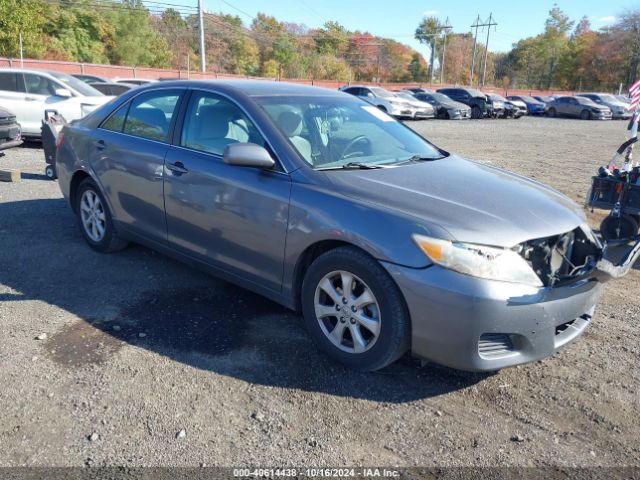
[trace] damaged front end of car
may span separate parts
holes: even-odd
[[[545,287],[557,287],[584,279],[593,278],[603,282],[622,277],[627,274],[640,256],[640,237],[635,239],[635,243],[621,258],[616,264],[608,258],[608,246],[600,240],[588,226],[584,224],[569,232],[539,239],[535,239],[524,242],[514,248],[531,267]]]

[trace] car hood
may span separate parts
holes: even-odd
[[[335,189],[345,195],[415,218],[417,234],[421,232],[420,225],[427,228],[442,229],[449,233],[452,240],[506,247],[510,247],[527,240],[549,236],[570,231],[585,222],[584,214],[578,205],[562,194],[542,184],[510,172],[454,156],[444,159],[394,167],[368,170],[339,170],[326,172]]]
[[[92,105],[96,106],[103,105],[115,97],[113,96],[102,95],[104,96],[83,96],[73,97],[69,100],[73,100],[76,103],[81,104]]]
[[[465,104],[459,102],[453,101],[449,101],[445,102],[441,102],[441,104],[444,108],[449,109],[456,109],[465,110],[469,109],[469,106]]]

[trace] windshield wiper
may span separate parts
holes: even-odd
[[[347,162],[349,163],[328,167],[322,168],[318,168],[315,170],[331,170],[352,169],[374,169],[385,168],[381,165],[375,164],[370,164],[359,162]]]
[[[341,168],[346,169],[350,168],[369,169],[374,169],[383,168],[383,166],[381,165],[374,164],[370,164],[359,162],[348,162],[350,163],[343,164]]]

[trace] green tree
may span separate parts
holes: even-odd
[[[38,0],[0,0],[0,56],[13,57],[19,56],[19,37],[22,32],[23,54],[27,57],[37,57],[44,51],[41,41],[42,27],[45,21],[43,5]]]
[[[423,18],[423,19],[415,31],[415,38],[422,43],[428,45],[431,53],[429,65],[429,71],[430,79],[434,74],[434,67],[435,59],[438,55],[439,51],[438,42],[438,36],[441,30],[442,24],[436,17],[431,16]]]

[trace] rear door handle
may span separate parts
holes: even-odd
[[[25,101],[34,101],[38,100],[38,99],[34,97],[27,96],[23,99],[25,99]]]
[[[183,163],[178,161],[179,162],[172,163],[168,163],[167,166],[168,169],[177,174],[183,174],[188,173],[188,169],[185,168]]]
[[[104,141],[102,140],[98,140],[94,142],[94,145],[97,150],[104,150],[106,147],[106,145]]]

